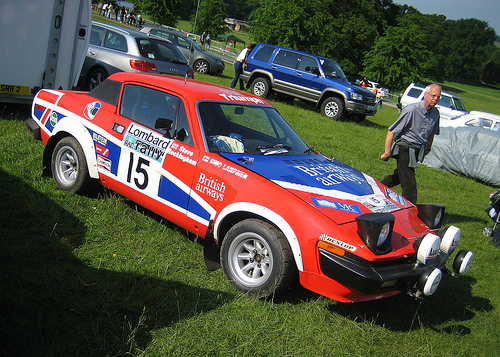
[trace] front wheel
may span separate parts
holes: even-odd
[[[344,110],[344,105],[343,100],[336,97],[328,97],[322,102],[321,107],[321,114],[324,116],[333,120],[337,120],[341,118],[343,114]]]
[[[221,263],[224,274],[229,281],[239,290],[252,296],[259,297],[266,297],[284,290],[296,277],[296,268],[290,246],[282,233],[275,226],[257,219],[248,219],[238,223],[228,231],[222,243],[221,250]]]
[[[86,159],[83,150],[76,139],[72,137],[65,137],[57,143],[53,152],[51,163],[52,174],[57,184],[62,190],[74,193],[80,193],[90,186],[92,180],[90,178]]]
[[[269,80],[263,77],[258,77],[252,82],[251,87],[251,93],[262,98],[266,98],[269,95],[270,91],[270,84]]]

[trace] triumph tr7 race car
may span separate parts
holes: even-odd
[[[26,121],[28,133],[46,144],[43,156],[44,174],[51,174],[62,190],[76,193],[88,190],[96,181],[204,239],[204,256],[209,270],[221,267],[228,280],[239,290],[255,297],[271,296],[284,290],[297,276],[305,288],[340,302],[356,302],[378,299],[404,292],[418,298],[435,292],[443,274],[458,275],[467,271],[473,258],[472,251],[460,250],[448,270],[444,264],[458,245],[461,230],[453,226],[441,229],[445,206],[426,204],[414,205],[395,192],[363,173],[339,161],[316,152],[306,144],[272,105],[261,98],[242,92],[193,80],[152,74],[116,73],[90,92],[41,90],[33,100],[32,117]]]

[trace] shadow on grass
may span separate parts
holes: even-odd
[[[99,268],[91,268],[72,254],[72,249],[84,243],[87,228],[83,222],[47,197],[5,171],[0,170],[0,263],[0,356],[77,356],[124,355],[147,346],[151,338],[148,331],[168,326],[188,317],[217,308],[233,298],[231,294],[184,285],[175,281],[161,280],[142,275],[108,271],[104,262]]]
[[[487,312],[494,308],[488,299],[472,296],[472,290],[471,286],[475,283],[475,279],[467,276],[463,276],[458,278],[444,277],[436,293],[421,300],[417,300],[405,294],[400,294],[393,297],[375,301],[353,304],[332,304],[327,308],[332,312],[337,313],[356,322],[375,324],[392,331],[398,331],[407,332],[423,328],[429,328],[438,332],[460,335],[466,335],[472,332],[460,322],[472,320],[476,311]]]

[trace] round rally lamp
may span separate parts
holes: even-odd
[[[429,269],[422,273],[419,278],[417,283],[417,287],[420,292],[426,296],[432,295],[436,290],[441,282],[442,274],[441,270],[437,268],[432,268],[434,269]]]
[[[457,274],[464,274],[468,271],[473,260],[474,255],[473,252],[465,250],[460,250],[454,260],[452,267],[453,267],[453,271]]]
[[[428,265],[438,256],[441,242],[440,237],[432,233],[428,233],[418,242],[417,257],[417,261],[422,264]]]
[[[458,245],[461,237],[461,232],[460,228],[454,226],[450,226],[445,229],[443,236],[442,234],[440,247],[440,251],[448,255],[448,256],[452,254]]]

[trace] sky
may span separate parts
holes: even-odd
[[[500,0],[436,0],[432,1],[414,0],[393,0],[393,2],[400,5],[405,4],[413,7],[423,14],[432,14],[445,15],[447,19],[454,20],[471,18],[475,18],[487,22],[491,28],[493,28],[498,36],[500,36]]]

